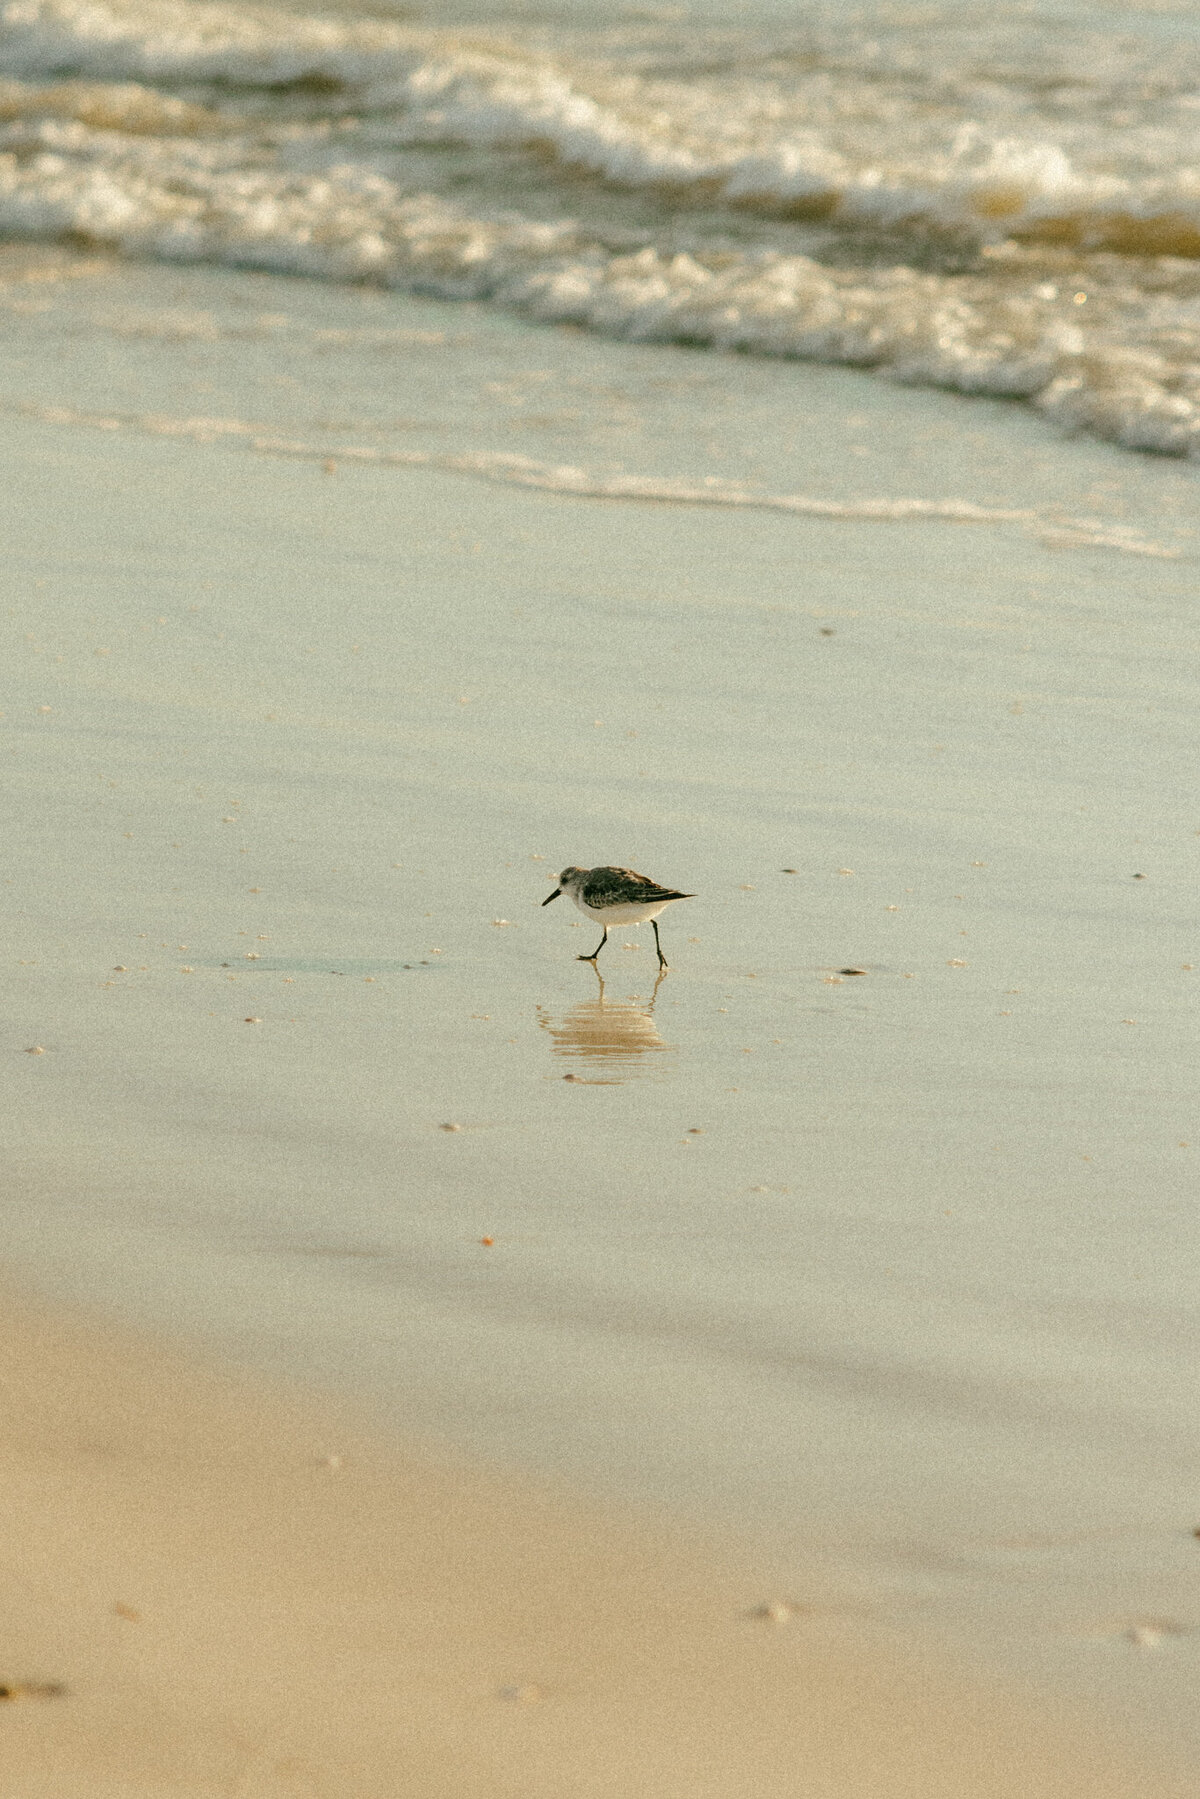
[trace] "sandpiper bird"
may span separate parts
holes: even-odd
[[[694,895],[663,887],[644,876],[626,868],[600,867],[588,869],[571,866],[564,869],[558,878],[559,885],[541,904],[547,905],[563,893],[568,893],[582,913],[603,925],[604,933],[596,951],[576,959],[595,962],[606,941],[610,925],[652,921],[660,969],[668,966],[659,939],[657,916],[671,903]]]

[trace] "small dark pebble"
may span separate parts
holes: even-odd
[[[1136,873],[1131,877],[1135,880],[1144,880],[1148,877],[1143,873]]]
[[[830,637],[836,634],[835,628],[829,627],[820,627],[820,634],[826,637]]]
[[[562,1077],[564,1081],[574,1083],[579,1082],[580,1077],[573,1073],[567,1073]]]
[[[0,1701],[13,1700],[24,1697],[39,1698],[53,1698],[64,1697],[67,1692],[66,1686],[58,1682],[17,1682],[15,1683],[0,1683]]]
[[[796,868],[790,867],[786,867],[780,870],[786,874],[794,874],[798,872]]]
[[[843,976],[865,976],[868,972],[865,968],[857,967],[846,967],[836,971]]]

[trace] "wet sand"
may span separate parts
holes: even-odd
[[[571,338],[463,309],[273,279],[105,266],[40,252],[11,288],[0,504],[9,559],[4,887],[12,995],[5,1026],[3,1258],[30,1290],[191,1341],[199,1353],[346,1394],[386,1434],[572,1491],[587,1506],[643,1506],[660,1531],[703,1529],[755,1559],[755,1596],[809,1597],[908,1645],[922,1671],[946,1660],[1036,1687],[1048,1712],[1090,1706],[1141,1753],[1200,1754],[1194,1699],[1200,1601],[1192,1365],[1196,1016],[1194,470],[1062,441],[1017,409],[895,390],[853,375]],[[699,894],[662,921],[671,974],[658,985],[647,933],[615,933],[598,975],[575,961],[584,921],[539,903],[565,862],[626,862]],[[507,479],[496,457],[500,456],[657,484],[653,501]],[[861,500],[970,503],[992,522],[864,515]],[[725,503],[748,491],[837,503],[809,514]],[[719,504],[667,498],[715,477]]]
[[[151,1340],[6,1296],[0,1328],[0,1499],[8,1522],[0,1555],[0,1682],[5,1786],[25,1799],[301,1799],[497,1799],[501,1796],[710,1799],[799,1791],[840,1799],[1076,1799],[1187,1790],[1042,1706],[966,1682],[903,1638],[818,1606],[782,1607],[751,1560],[687,1534],[666,1538],[639,1521],[373,1439],[348,1408],[214,1372]]]

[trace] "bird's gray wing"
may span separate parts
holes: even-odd
[[[692,897],[677,890],[666,888],[633,870],[612,867],[593,870],[582,890],[582,897],[588,905],[599,908],[609,905],[628,903],[643,905],[666,899]]]

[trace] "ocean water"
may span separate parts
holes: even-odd
[[[216,0],[8,0],[0,15],[0,233],[167,261],[267,270],[473,300],[627,339],[845,364],[901,381],[1026,401],[1066,430],[1091,432],[1133,449],[1189,455],[1200,429],[1200,38],[1186,1],[858,6],[535,4],[232,6]]]
[[[1195,1420],[1198,868],[1195,388],[1198,54],[1185,8],[568,9],[393,11],[21,4],[4,10],[0,246],[5,944],[0,1252],[40,1284],[358,1395],[401,1429],[756,1540],[780,1600],[847,1609],[1089,1703],[1195,1761],[1200,1608]],[[661,921],[671,971],[660,983],[646,933],[615,933],[596,976],[590,923],[541,901],[560,866],[625,862],[698,894]]]

